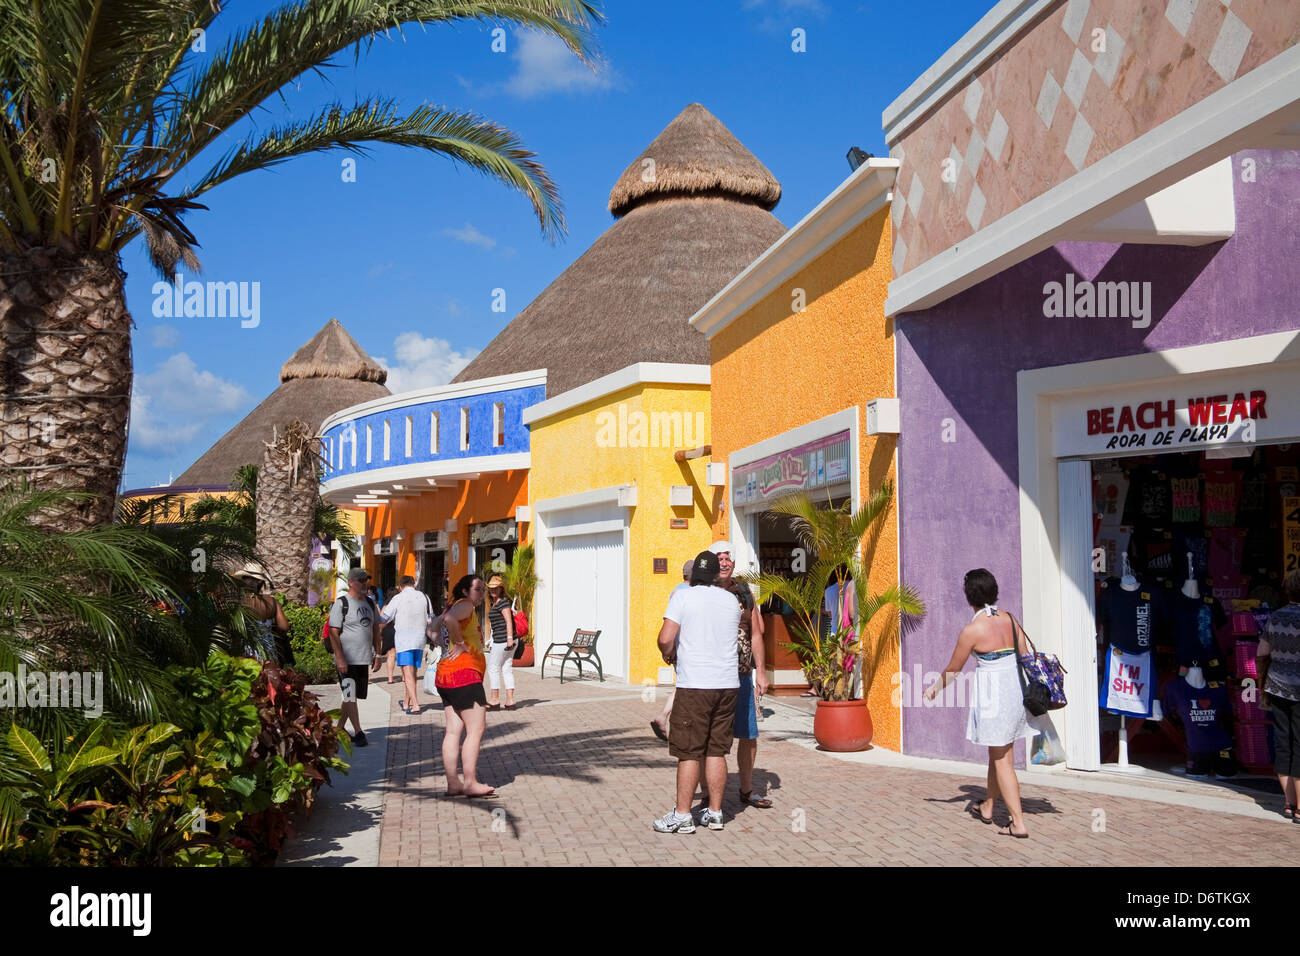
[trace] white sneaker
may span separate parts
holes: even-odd
[[[695,824],[690,814],[678,814],[673,808],[665,816],[653,822],[652,826],[655,831],[663,833],[694,833],[696,828]]]
[[[722,831],[724,828],[723,816],[721,810],[715,812],[706,808],[700,812],[699,825],[706,826],[711,830]]]

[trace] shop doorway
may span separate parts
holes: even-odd
[[[441,613],[445,608],[446,595],[449,591],[446,568],[446,552],[441,550],[423,552],[419,586],[420,590],[427,595],[436,613]]]
[[[476,573],[485,576],[501,572],[510,566],[516,547],[514,543],[505,542],[478,546],[473,549]]]
[[[1097,641],[1096,756],[1102,768],[1122,770],[1125,763],[1152,773],[1212,781],[1218,779],[1251,789],[1276,792],[1270,716],[1258,707],[1254,660],[1259,632],[1280,601],[1280,579],[1300,562],[1300,444],[1276,443],[1062,463],[1062,511],[1063,569],[1091,566],[1090,580],[1074,573],[1080,586],[1090,586]],[[1082,534],[1065,541],[1070,486],[1086,480],[1091,487],[1090,542]]]
[[[395,592],[397,580],[397,556],[393,554],[379,555],[379,572],[377,584],[386,602],[391,594]]]

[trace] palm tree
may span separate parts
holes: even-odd
[[[323,460],[320,440],[306,423],[294,419],[280,435],[277,428],[266,448],[257,481],[256,516],[257,544],[275,589],[283,592],[288,600],[301,604],[306,602],[308,573],[305,560],[310,550],[316,503],[319,497],[319,465]]]
[[[881,610],[892,609],[906,622],[924,614],[924,604],[912,587],[896,584],[872,594],[868,573],[883,525],[882,519],[893,502],[893,484],[886,480],[854,514],[847,507],[821,507],[806,494],[791,494],[778,499],[769,509],[773,514],[789,517],[797,538],[812,560],[807,572],[792,578],[764,573],[751,578],[760,591],[760,602],[776,596],[793,609],[792,642],[814,691],[824,700],[847,700],[852,692],[853,675],[860,670],[862,687],[870,688],[878,667],[895,651],[899,628],[885,626],[872,642],[866,640],[868,629]],[[822,626],[822,604],[828,580],[836,580],[840,594],[851,576],[858,610],[856,625],[827,633]]]
[[[391,101],[372,97],[348,106],[335,102],[306,118],[252,133],[197,177],[178,178],[208,148],[283,87],[308,72],[318,72],[351,46],[359,53],[377,34],[406,25],[470,21],[519,24],[559,38],[586,63],[595,55],[589,32],[603,17],[587,0],[294,0],[234,34],[219,51],[206,52],[201,41],[223,11],[215,0],[0,0],[0,272],[0,468],[46,487],[71,486],[91,492],[89,498],[61,499],[61,523],[77,527],[111,520],[123,463],[132,375],[130,326],[119,254],[128,243],[143,233],[151,262],[169,281],[180,262],[195,270],[197,240],[182,220],[204,194],[233,178],[309,153],[337,149],[363,152],[367,143],[389,143],[441,154],[499,180],[528,197],[547,239],[563,234],[564,222],[557,190],[543,167],[509,130],[469,113],[425,105],[405,114]]]

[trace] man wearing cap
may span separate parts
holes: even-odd
[[[753,775],[756,759],[758,731],[757,718],[758,699],[766,693],[767,683],[763,642],[764,630],[761,615],[749,587],[733,577],[734,567],[730,542],[724,540],[713,543],[710,549],[719,559],[718,586],[734,594],[742,609],[740,627],[752,651],[752,661],[739,661],[739,691],[735,716],[734,735],[736,739],[740,799],[743,804],[764,809],[772,807],[770,798],[753,795]]]
[[[352,740],[358,746],[366,746],[368,742],[360,726],[357,700],[367,699],[369,667],[379,653],[381,645],[381,618],[377,608],[370,601],[365,587],[370,575],[363,569],[355,568],[348,573],[348,595],[338,597],[331,608],[329,619],[331,644],[343,692],[340,727],[345,727],[350,718],[354,729]]]
[[[660,716],[651,720],[650,724],[654,735],[664,742],[668,741],[667,731],[674,701],[674,695],[671,691],[668,695],[663,711]],[[694,560],[690,559],[684,563],[682,571],[682,582],[676,585],[670,594],[670,599],[681,591],[688,590],[690,586],[690,581]]]
[[[671,596],[657,641],[664,661],[677,667],[677,683],[669,738],[670,754],[678,759],[675,807],[652,825],[658,833],[693,833],[696,827],[689,809],[702,772],[708,784],[709,802],[700,822],[713,830],[723,830],[721,802],[727,774],[726,759],[733,741],[735,710],[739,690],[736,637],[742,608],[733,596],[715,585],[719,571],[718,556],[706,550],[694,558],[690,587]]]

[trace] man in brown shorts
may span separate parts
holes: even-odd
[[[712,830],[723,830],[721,803],[727,775],[726,755],[730,752],[734,733],[734,716],[739,689],[736,636],[742,610],[733,595],[715,585],[720,568],[717,555],[705,550],[694,559],[689,589],[678,590],[670,599],[657,642],[666,663],[677,666],[677,683],[669,735],[670,754],[678,759],[675,808],[653,824],[655,831],[669,833],[693,833],[696,827],[689,809],[703,770],[709,793],[709,805],[700,822]]]

